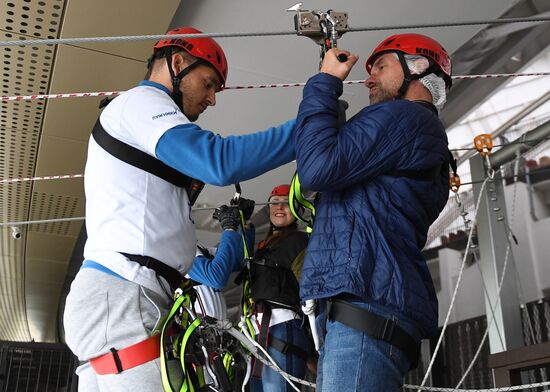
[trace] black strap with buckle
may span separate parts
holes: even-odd
[[[351,328],[365,333],[375,339],[386,341],[404,353],[410,362],[410,370],[414,369],[418,366],[418,362],[420,351],[420,344],[411,336],[396,324],[394,321],[375,314],[341,299],[330,299],[331,304],[328,316],[330,320],[337,321]]]
[[[173,291],[177,289],[185,279],[177,270],[158,260],[154,258],[148,256],[136,255],[119,252],[120,253],[129,259],[141,265],[153,270],[167,281]]]
[[[272,347],[283,354],[288,354],[296,356],[304,360],[304,363],[308,358],[308,352],[299,347],[295,345],[291,344],[276,337],[269,333],[269,346]]]
[[[270,335],[269,332],[270,323],[272,312],[271,306],[267,303],[263,302],[257,305],[256,311],[261,311],[262,315],[262,321],[260,327],[259,333],[257,337],[257,341],[263,348],[267,350],[269,344],[268,340]],[[251,377],[257,378],[261,378],[262,374],[263,367],[263,363],[255,358],[253,358],[252,366]]]
[[[120,358],[118,354],[118,349],[117,351],[114,347],[109,350],[112,352],[115,363],[116,364],[117,372],[120,373],[124,370],[122,366],[122,364]]]
[[[190,204],[193,205],[202,190],[204,186],[203,182],[188,176],[167,165],[158,159],[130,145],[125,143],[106,132],[98,119],[92,131],[92,136],[98,145],[114,157],[130,165],[145,171],[158,177],[176,186],[186,190]]]

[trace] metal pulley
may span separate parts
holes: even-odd
[[[452,192],[457,193],[460,187],[461,183],[460,176],[459,178],[458,174],[450,173],[449,181],[450,189]]]
[[[286,10],[288,11],[295,11],[294,21],[295,29],[298,35],[306,36],[310,38],[319,45],[321,61],[324,57],[325,53],[332,48],[336,48],[338,39],[349,30],[348,21],[348,16],[347,12],[338,12],[331,9],[326,12],[315,10],[310,11],[301,9],[302,3],[298,3]],[[337,58],[343,62],[347,61],[347,56],[342,54]]]
[[[287,9],[287,11],[296,12],[294,19],[294,23],[297,34],[311,38],[320,48],[320,57],[319,70],[327,51],[336,47],[338,39],[349,30],[348,23],[348,14],[345,12],[338,12],[331,10],[324,12],[317,10],[310,11],[301,9],[303,3],[298,3]],[[306,232],[311,233],[313,229],[313,224],[315,216],[315,196],[310,200],[303,195],[298,175],[296,172],[293,177],[289,194],[289,203],[291,212],[296,219],[307,224]],[[348,106],[347,102],[339,99],[339,124],[345,123],[345,111]],[[341,52],[337,57],[340,62],[347,62],[347,56]],[[304,216],[304,211],[309,211],[309,218]]]
[[[487,176],[492,180],[495,175],[495,171],[492,167],[490,159],[491,151],[493,147],[493,142],[491,134],[479,134],[474,139],[474,145],[477,150],[484,158],[487,171]]]
[[[493,147],[493,142],[491,134],[479,134],[481,135],[477,135],[474,139],[474,143],[475,147],[480,154],[484,156],[486,156],[491,155],[491,151]]]

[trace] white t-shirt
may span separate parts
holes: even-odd
[[[87,240],[84,251],[84,257],[99,263],[123,277],[160,293],[162,289],[153,271],[129,260],[118,252],[141,255],[152,257],[174,268],[184,274],[189,270],[194,259],[196,243],[196,237],[191,209],[185,189],[176,187],[162,179],[117,159],[102,148],[90,137],[85,173],[86,215]],[[189,122],[167,93],[155,87],[144,85],[134,88],[118,96],[105,108],[100,117],[100,121],[105,131],[114,137],[154,157],[157,142],[166,131],[177,125]]]
[[[202,284],[194,287],[201,301],[204,308],[204,314],[197,299],[195,302],[194,307],[195,312],[200,314],[209,316],[219,320],[227,320],[227,306],[224,294],[220,291],[206,285]]]

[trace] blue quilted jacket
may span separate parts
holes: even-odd
[[[432,110],[416,102],[404,100],[388,101],[366,107],[340,128],[337,123],[337,101],[342,92],[342,82],[331,75],[320,73],[309,80],[304,89],[302,102],[299,109],[295,139],[296,157],[299,177],[303,188],[321,192],[316,208],[316,218],[302,272],[300,292],[302,299],[326,298],[345,293],[358,297],[389,314],[417,326],[422,337],[429,337],[437,332],[438,308],[437,298],[425,259],[420,252],[426,241],[428,228],[438,216],[448,200],[447,139],[443,125]],[[387,174],[392,171],[425,170],[439,166],[443,168],[437,180],[425,181]]]

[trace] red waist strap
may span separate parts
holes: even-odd
[[[111,352],[98,357],[94,358],[89,361],[92,367],[98,375],[115,374],[119,373],[123,371],[140,365],[160,357],[160,334],[155,334],[147,339],[120,350],[111,348]]]

